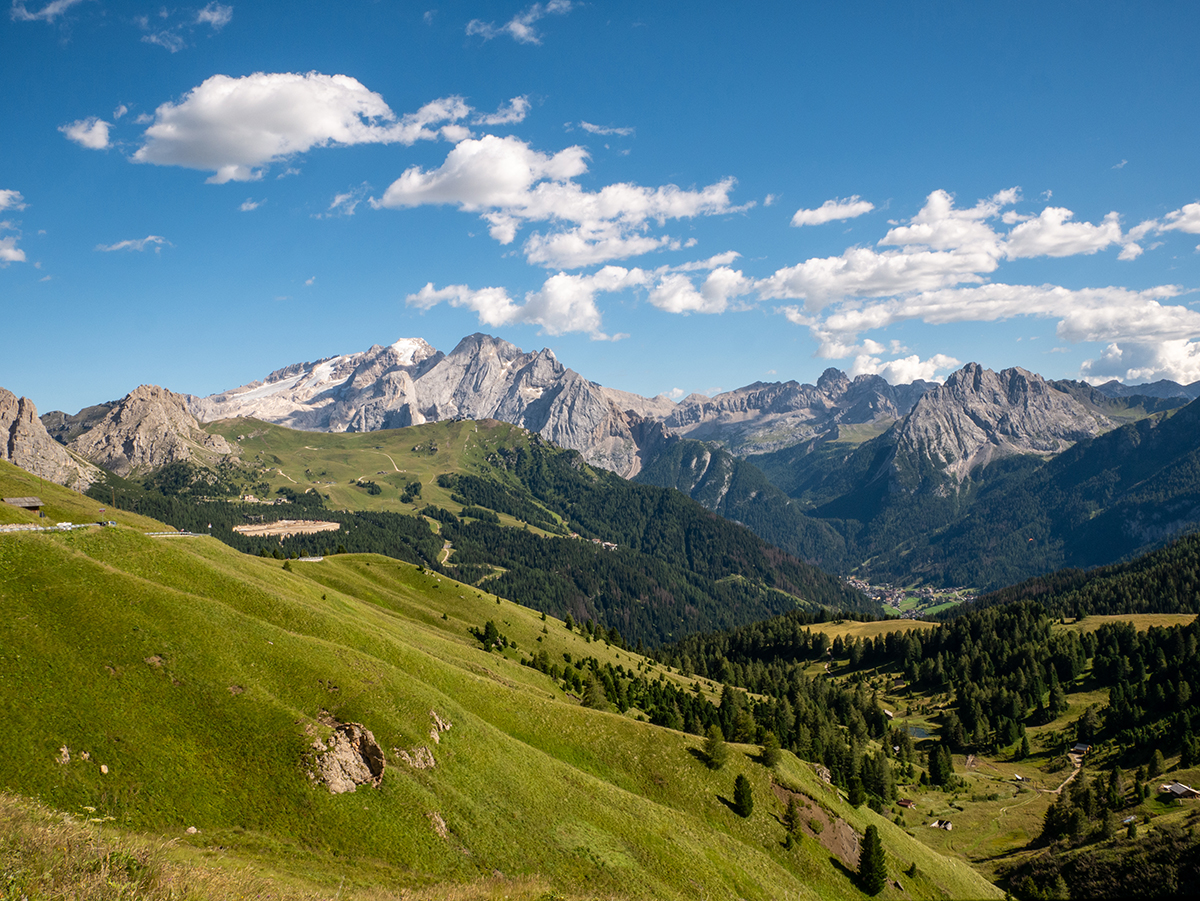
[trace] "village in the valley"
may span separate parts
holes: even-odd
[[[921,619],[974,598],[977,594],[976,589],[961,586],[948,588],[914,587],[896,587],[889,583],[873,584],[857,577],[846,577],[845,583],[883,605],[888,613],[907,619]]]

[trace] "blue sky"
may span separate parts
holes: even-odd
[[[969,360],[997,369],[1018,365],[1054,378],[1200,380],[1200,63],[1195,52],[1200,6],[1192,2],[745,4],[287,2],[158,5],[100,0],[8,0],[0,29],[4,137],[0,144],[0,384],[48,409],[77,410],[148,382],[204,396],[291,364],[418,336],[447,352],[463,335],[485,330],[531,351],[549,345],[563,362],[600,383],[643,394],[713,393],[759,380],[814,381],[827,366],[899,380],[942,377]]]

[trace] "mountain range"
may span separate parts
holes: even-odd
[[[1047,479],[1072,483],[1069,468],[1177,473],[1165,497],[1171,516],[1156,515],[1132,499],[1143,483],[1118,480],[1091,502],[1089,516],[1111,523],[1106,539],[1086,553],[1071,550],[1081,523],[1033,548],[1002,552],[1003,565],[985,565],[992,555],[967,552],[980,566],[967,567],[979,587],[998,587],[1000,579],[1033,576],[1039,566],[1104,563],[1194,527],[1200,516],[1188,503],[1194,486],[1177,475],[1197,444],[1187,429],[1174,429],[1174,443],[1136,440],[1128,430],[1138,423],[1146,434],[1200,395],[1200,382],[1186,386],[1164,381],[1142,386],[1052,381],[1017,367],[996,372],[969,363],[939,384],[923,381],[894,386],[877,376],[826,370],[815,385],[759,382],[711,397],[693,394],[676,403],[606,388],[565,367],[548,348],[532,354],[489,335],[467,336],[447,355],[417,338],[277,369],[261,380],[203,398],[143,385],[120,400],[98,404],[71,415],[56,411],[42,415],[43,433],[65,446],[66,457],[30,431],[30,402],[13,398],[8,422],[17,423],[17,407],[25,403],[23,440],[9,437],[8,460],[17,445],[35,442],[47,472],[85,487],[87,461],[120,475],[141,475],[184,460],[209,471],[236,457],[235,449],[207,424],[240,416],[313,432],[367,432],[449,420],[497,420],[512,423],[625,478],[680,490],[716,513],[744,524],[785,551],[834,571],[861,570],[882,577],[961,582],[964,568],[936,549],[956,547],[970,534],[992,549],[1010,542],[993,533],[1002,521],[1017,531],[1056,518],[1043,511],[1024,518],[989,511],[1042,508],[1026,489]],[[1129,460],[1113,463],[1116,445]]]

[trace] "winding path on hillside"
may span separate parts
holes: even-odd
[[[380,453],[384,456],[387,457],[392,464],[395,471],[398,472],[403,472],[398,467],[395,462],[393,458],[388,454],[386,452],[378,451]]]
[[[1064,787],[1065,787],[1079,775],[1082,765],[1082,757],[1075,754],[1069,754],[1068,756],[1074,768],[1072,773],[1054,790],[1040,790],[1045,793],[1059,795]]]

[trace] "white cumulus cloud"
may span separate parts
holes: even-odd
[[[513,98],[506,104],[498,108],[496,112],[489,114],[479,114],[472,120],[475,124],[479,124],[492,126],[518,123],[524,120],[531,106],[527,96],[519,96]]]
[[[133,159],[139,162],[186,167],[214,173],[207,181],[217,184],[258,179],[266,166],[315,147],[378,143],[411,144],[418,140],[435,140],[438,136],[437,126],[464,118],[471,109],[457,96],[435,100],[413,113],[398,118],[379,95],[347,75],[259,73],[239,78],[216,74],[188,92],[178,103],[168,102],[159,106]]]
[[[516,137],[487,135],[457,143],[440,168],[428,170],[413,165],[391,184],[380,198],[370,200],[375,207],[403,208],[431,204],[452,204],[464,211],[478,213],[488,223],[491,236],[502,244],[512,243],[524,223],[546,222],[558,227],[554,232],[533,234],[523,247],[529,262],[550,267],[575,268],[628,257],[679,244],[668,237],[645,234],[651,223],[735,211],[728,197],[735,183],[731,178],[695,191],[669,185],[653,188],[626,183],[611,184],[591,193],[572,180],[587,172],[587,151],[576,145],[552,154],[540,153]]]
[[[1181,209],[1167,214],[1160,228],[1161,231],[1167,231],[1176,230],[1192,234],[1200,234],[1200,203],[1185,204]]]
[[[26,261],[26,253],[17,246],[18,236],[11,235],[0,239],[0,268],[6,267],[9,263]],[[20,191],[9,189],[0,189],[0,211],[9,210],[20,211],[25,209],[27,205]],[[0,231],[16,231],[16,226],[8,220],[0,220]]]
[[[536,3],[518,13],[509,21],[498,27],[495,23],[474,19],[466,25],[466,35],[477,35],[488,41],[504,34],[520,43],[541,44],[541,36],[535,27],[536,23],[547,15],[568,13],[573,7],[572,0],[550,0],[546,4]]]
[[[940,353],[923,360],[916,354],[886,361],[867,352],[856,356],[847,373],[852,377],[864,374],[879,375],[893,385],[908,384],[920,379],[928,381],[943,381],[939,374],[959,367],[962,363],[956,358]]]
[[[649,294],[649,301],[657,307],[671,313],[721,313],[729,309],[732,300],[752,292],[754,285],[753,281],[745,277],[742,272],[722,266],[711,271],[698,290],[689,278],[681,274],[666,275]]]
[[[892,251],[881,253],[863,247],[851,247],[838,257],[811,259],[791,267],[785,267],[760,282],[759,293],[766,299],[806,299],[810,307],[817,308],[832,300],[849,296],[876,297],[938,288],[959,283],[983,281],[982,274],[992,272],[998,266],[995,257],[983,251],[960,252],[924,250],[909,252]]]
[[[934,190],[926,199],[925,206],[905,225],[891,228],[879,242],[880,246],[927,248],[938,251],[966,251],[1001,257],[1000,236],[985,222],[998,216],[1004,208],[1019,200],[1019,189],[1010,188],[977,202],[974,207],[961,209],[955,207],[953,195],[943,190]]]
[[[14,236],[0,238],[0,269],[12,262],[22,262],[26,261],[26,256],[24,251],[16,246],[17,238]]]
[[[515,302],[504,288],[494,287],[473,290],[465,285],[452,285],[436,290],[431,282],[405,299],[408,304],[424,310],[445,302],[454,307],[464,307],[476,313],[481,323],[491,328],[520,323],[540,326],[545,333],[556,335],[572,332],[584,332],[595,340],[611,340],[625,336],[617,335],[611,336],[601,331],[602,317],[595,300],[597,293],[618,291],[645,284],[648,277],[642,269],[627,269],[617,266],[606,266],[592,275],[557,274],[546,279],[541,290],[527,293],[522,303]]]
[[[211,2],[197,12],[195,20],[197,24],[208,24],[216,31],[220,30],[231,21],[233,14],[233,7],[229,5],[223,5],[218,2]]]
[[[1095,253],[1113,244],[1121,244],[1122,238],[1118,213],[1110,212],[1100,225],[1071,221],[1074,213],[1066,208],[1048,207],[1037,217],[1016,225],[1009,233],[1005,246],[1006,255],[1012,259],[1041,256],[1059,257]]]
[[[265,200],[260,201],[256,201],[251,198],[247,198],[239,207],[239,211],[247,212],[255,210],[265,202]]]
[[[877,244],[882,247],[895,247],[899,250],[875,250],[859,246],[851,247],[838,257],[814,258],[779,270],[759,282],[760,296],[771,299],[803,299],[811,310],[849,297],[870,298],[932,291],[961,284],[985,282],[1003,260],[1039,256],[1060,257],[1094,253],[1113,245],[1122,246],[1120,259],[1131,259],[1142,252],[1134,231],[1128,237],[1121,232],[1118,214],[1110,213],[1100,225],[1074,221],[1071,210],[1050,206],[1034,217],[1004,210],[1021,199],[1019,189],[1009,188],[964,209],[956,208],[952,194],[941,190],[931,192],[920,212],[905,223],[894,225]],[[991,224],[998,219],[1013,226],[1008,232],[999,231]]]
[[[60,127],[59,131],[65,134],[67,138],[89,149],[106,149],[109,145],[109,131],[111,124],[96,117],[91,117],[76,121]]]
[[[1081,373],[1084,379],[1094,385],[1114,379],[1133,384],[1168,379],[1186,385],[1200,380],[1200,342],[1183,338],[1175,338],[1160,342],[1144,343],[1125,341],[1108,345],[1100,356],[1083,364]]]
[[[0,212],[8,209],[23,210],[28,206],[24,201],[23,195],[18,190],[4,189],[0,189]]]
[[[739,252],[730,250],[710,257],[706,259],[690,262],[671,267],[674,272],[713,270],[721,266],[727,266],[742,256]]]
[[[858,217],[872,211],[875,207],[871,202],[861,200],[858,194],[846,199],[833,199],[825,201],[821,206],[815,209],[798,209],[791,220],[791,225],[796,227],[823,224],[831,221],[844,220]]]

